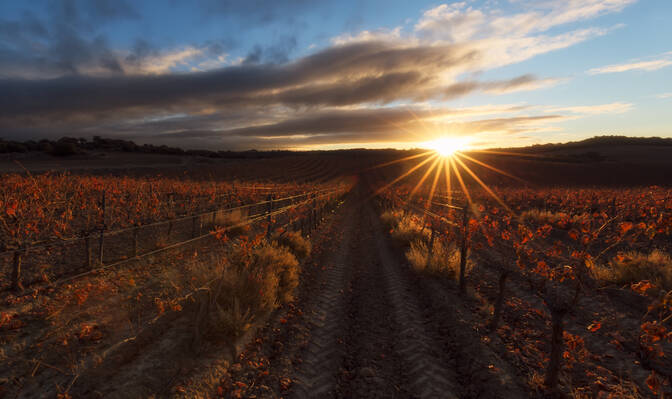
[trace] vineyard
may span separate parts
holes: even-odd
[[[199,165],[184,169],[111,171],[29,172],[3,174],[0,189],[0,397],[228,397],[404,397],[495,398],[508,397],[659,398],[671,396],[672,305],[672,190],[661,186],[605,187],[536,186],[505,176],[509,181],[479,173],[459,175],[455,171],[432,175],[428,162],[418,166],[416,154],[400,160],[395,154],[349,152]]]
[[[571,385],[573,395],[591,397],[629,397],[636,394],[666,397],[670,394],[670,355],[672,335],[669,325],[672,313],[672,259],[669,254],[672,229],[672,190],[659,187],[619,189],[579,189],[557,188],[535,189],[479,187],[457,192],[418,190],[411,184],[378,191],[384,219],[392,234],[406,250],[406,258],[419,273],[456,278],[461,295],[466,295],[467,284],[473,284],[469,295],[477,298],[488,321],[477,327],[487,332],[494,332],[503,357],[542,386]]]
[[[203,290],[226,289],[219,299],[226,313],[219,316],[218,330],[227,337],[239,336],[267,311],[287,301],[296,282],[297,256],[300,260],[311,249],[306,239],[337,204],[350,183],[328,169],[329,165],[303,160],[284,164],[282,178],[228,180],[189,170],[192,177],[151,174],[147,176],[69,173],[3,174],[0,190],[0,262],[2,266],[0,285],[4,304],[0,320],[3,351],[2,374],[12,380],[3,379],[2,392],[18,392],[30,396],[38,394],[44,381],[51,381],[53,394],[68,397],[77,379],[85,390],[85,381],[116,363],[144,337],[174,331],[175,318],[188,325],[194,308],[202,310],[206,300],[199,296]],[[188,333],[192,347],[212,332]],[[199,313],[204,332],[210,323]],[[290,180],[311,181],[307,183],[286,183]],[[273,259],[286,265],[280,268]]]

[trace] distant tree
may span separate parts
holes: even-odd
[[[75,142],[67,140],[60,140],[54,143],[51,154],[55,156],[59,156],[63,157],[76,155],[80,153],[80,149]]]

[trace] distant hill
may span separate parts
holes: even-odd
[[[672,138],[650,137],[603,136],[596,136],[585,140],[563,143],[541,144],[526,147],[506,148],[495,148],[488,151],[508,153],[512,156],[538,160],[543,160],[559,162],[577,162],[581,163],[600,162],[656,163],[672,163]]]
[[[583,140],[564,143],[557,143],[539,144],[526,147],[508,148],[493,149],[498,150],[514,152],[532,152],[536,153],[583,149],[588,149],[598,147],[631,146],[663,146],[672,147],[672,138],[650,137],[634,137],[609,135],[597,136]]]

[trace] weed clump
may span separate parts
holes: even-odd
[[[585,220],[591,217],[586,214],[569,215],[569,214],[562,212],[554,212],[546,210],[536,209],[530,209],[521,213],[519,217],[519,221],[525,224],[529,223],[546,224],[567,228],[580,223]]]
[[[645,280],[649,280],[657,287],[666,290],[672,289],[672,258],[667,254],[659,250],[655,250],[648,254],[637,252],[630,252],[616,256],[605,266],[597,267],[595,273],[596,278],[616,284],[623,285],[634,283]]]
[[[423,229],[421,224],[413,217],[399,213],[396,220],[396,224],[392,224],[391,231],[391,237],[396,241],[403,246],[410,246],[413,241],[423,240],[425,241],[429,239],[430,231],[429,229]],[[388,223],[395,223],[391,221]]]
[[[383,224],[388,231],[397,228],[399,221],[401,218],[401,212],[398,210],[393,210],[383,212],[380,217]]]
[[[445,244],[439,240],[434,241],[431,253],[430,253],[428,244],[424,241],[420,240],[416,240],[411,243],[409,248],[405,254],[407,259],[415,271],[446,276],[452,278],[456,278],[459,272],[460,256],[457,246],[452,243]],[[470,260],[467,264],[467,272],[472,266]]]
[[[243,234],[248,230],[248,226],[243,224],[247,221],[247,217],[241,210],[237,209],[217,217],[216,222],[219,225],[227,229],[226,234],[230,237],[235,237]]]
[[[306,258],[310,255],[312,248],[312,244],[299,233],[301,232],[293,232],[287,231],[274,237],[274,240],[279,246],[288,248],[296,257],[298,260],[302,260]]]

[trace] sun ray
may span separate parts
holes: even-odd
[[[501,174],[505,176],[509,177],[526,184],[530,183],[520,178],[503,171],[493,166],[487,164],[481,161],[467,155],[463,153],[458,153],[457,156],[466,158],[467,159],[482,166]]]
[[[439,156],[435,154],[430,156],[409,170],[386,185],[377,190],[376,191],[374,195],[378,195],[379,194],[394,184],[411,174],[421,167],[423,165],[437,157]]]
[[[544,158],[548,158],[547,157],[543,155],[533,154],[522,153],[508,152],[503,151],[485,150],[471,150],[468,152],[473,153],[481,153],[497,155],[519,156],[524,157]]]
[[[438,182],[441,175],[442,169],[446,161],[442,162],[441,158],[437,158],[438,165],[430,191],[426,204],[425,208],[429,208],[431,204],[435,191]]]
[[[448,158],[454,170],[459,183],[467,199],[468,203],[469,206],[473,209],[475,206],[473,202],[470,194],[465,184],[457,166],[454,162],[453,156],[452,158]]]
[[[471,175],[476,181],[480,185],[503,207],[510,213],[514,214],[510,207],[505,204],[496,193],[483,182],[464,162],[457,157],[455,157],[455,161],[461,165],[463,169],[467,171],[467,173]]]
[[[427,178],[431,173],[432,171],[440,161],[440,157],[436,157],[435,161],[433,162],[422,177],[415,186],[411,192],[408,198],[409,202],[415,194],[422,185]]]
[[[452,200],[451,173],[451,163],[450,163],[448,158],[444,158],[444,162],[446,181],[446,189],[447,189],[446,193],[448,200],[448,204],[452,206]]]
[[[403,158],[377,165],[373,166],[368,170],[370,170],[402,162],[413,159],[432,154],[434,152],[432,151],[427,151],[422,153],[409,156]]]

